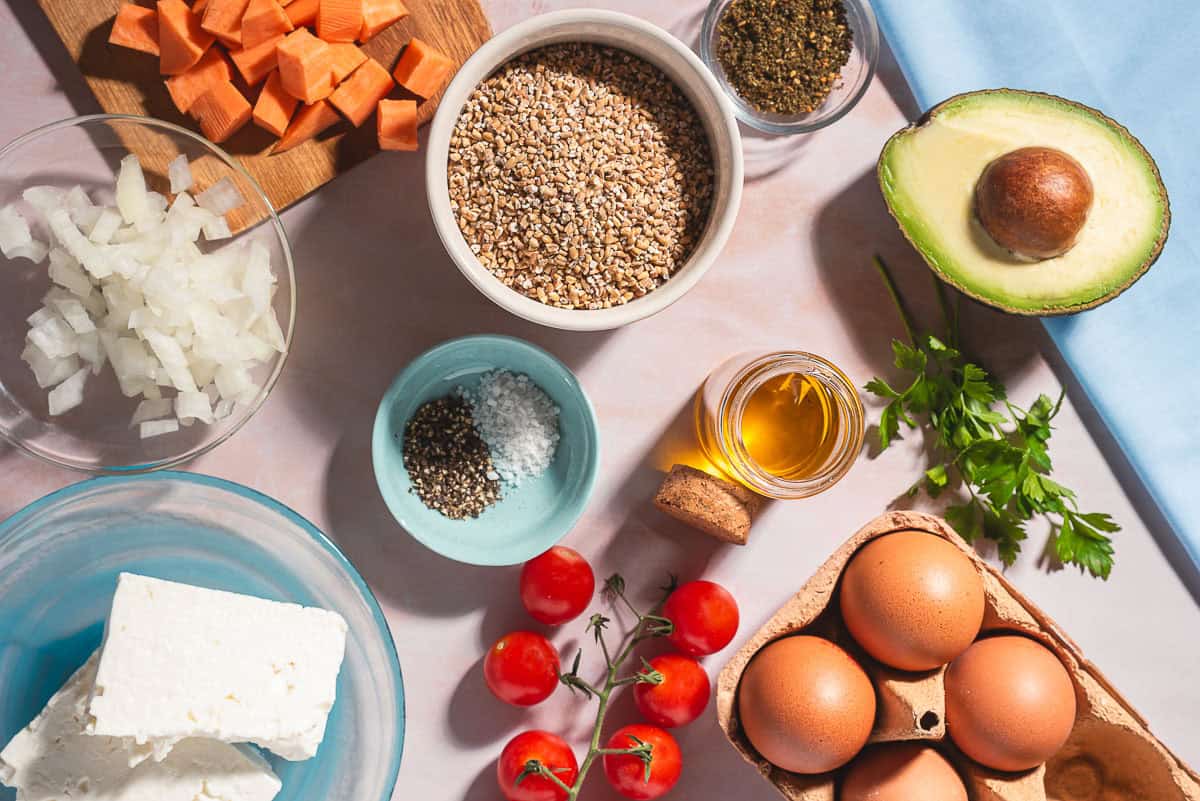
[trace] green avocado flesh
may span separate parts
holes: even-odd
[[[1067,313],[1089,308],[1117,296],[1151,266],[1165,242],[1170,219],[1167,196],[1153,159],[1126,129],[1094,110],[1054,96],[1009,90],[995,90],[957,96],[936,107],[921,125],[903,130],[890,139],[879,158],[878,177],[885,200],[904,233],[936,273],[968,295],[1011,312],[1039,315]],[[1074,247],[1059,256],[1041,261],[1023,260],[997,245],[977,222],[973,204],[975,184],[986,166],[996,158],[1015,149],[1038,146],[1054,148],[1071,155],[1082,165],[1093,183],[1094,202]]]

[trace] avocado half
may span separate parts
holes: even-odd
[[[1056,315],[1083,311],[1113,299],[1140,278],[1157,259],[1169,234],[1170,212],[1167,193],[1154,159],[1128,130],[1095,109],[1049,94],[999,88],[956,95],[933,108],[916,123],[890,137],[878,159],[877,176],[887,207],[904,234],[938,276],[964,293],[984,303],[1019,315]],[[1022,258],[1000,247],[981,226],[974,208],[975,186],[984,169],[996,158],[1022,147],[1050,147],[1067,153],[1084,167],[1094,187],[1094,202],[1073,248],[1058,256],[1038,261]]]

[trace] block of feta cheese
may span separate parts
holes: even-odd
[[[145,750],[131,739],[85,735],[88,699],[96,676],[98,652],[52,697],[43,711],[0,752],[0,783],[16,789],[19,801],[269,801],[281,790],[281,783],[264,759],[252,749],[211,740],[183,739],[163,761],[141,759]]]
[[[182,738],[201,737],[233,743],[254,743],[286,759],[303,760],[314,756],[323,738],[328,715],[335,702],[337,678],[344,655],[347,626],[342,616],[330,611],[123,573],[119,577],[89,708],[89,731],[98,735],[132,737],[138,743],[154,744],[157,758]]]

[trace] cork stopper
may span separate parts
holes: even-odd
[[[696,529],[725,542],[740,545],[747,543],[753,520],[765,502],[764,498],[741,485],[719,478],[687,465],[674,464],[654,497],[655,506],[665,513]]]

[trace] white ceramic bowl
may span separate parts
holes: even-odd
[[[471,283],[495,303],[518,316],[543,325],[566,330],[604,330],[620,327],[657,313],[685,295],[712,265],[729,237],[740,203],[743,178],[743,161],[740,137],[732,105],[707,67],[685,45],[664,30],[630,15],[601,10],[570,10],[541,15],[520,23],[487,42],[465,63],[447,89],[431,126],[426,164],[427,193],[435,226],[449,255]],[[483,267],[471,251],[458,226],[450,205],[447,171],[450,137],[463,107],[477,85],[507,61],[527,51],[548,45],[582,40],[625,50],[660,68],[688,97],[704,126],[713,156],[716,185],[708,223],[694,253],[664,285],[623,305],[601,310],[564,309],[543,304],[507,287]]]

